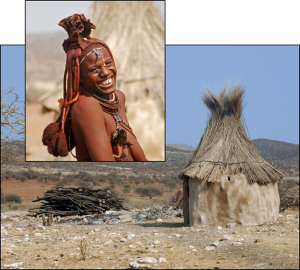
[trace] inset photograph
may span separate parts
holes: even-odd
[[[165,42],[164,19],[164,2],[116,1],[75,2],[73,8],[66,2],[48,2],[26,2],[26,161],[165,161]]]

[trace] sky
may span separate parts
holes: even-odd
[[[261,138],[299,144],[299,46],[166,46],[166,144],[185,144],[197,147],[209,117],[209,112],[200,100],[201,94],[207,85],[213,93],[219,94],[227,82],[229,87],[241,82],[246,90],[244,101],[246,105],[244,115],[251,140]]]
[[[200,101],[201,92],[207,86],[217,95],[228,81],[229,88],[236,83],[242,83],[246,90],[244,101],[246,105],[243,113],[245,118],[251,140],[262,138],[292,143],[299,144],[299,46],[184,46],[166,45],[166,72],[166,144],[183,144],[197,146],[205,128],[210,113]],[[73,1],[71,6],[69,1],[26,1],[26,33],[39,33],[65,31],[57,25],[60,20],[74,13],[87,13],[91,1]],[[20,91],[25,88],[23,65],[19,65],[17,71],[14,62],[6,60],[6,56],[16,57],[18,64],[24,56],[17,56],[18,52],[22,47],[12,49],[3,56],[5,49],[1,45],[1,64],[6,63],[5,69],[1,68],[1,89],[8,89],[12,86],[16,87],[16,91]],[[16,71],[19,79],[15,80]]]
[[[25,46],[19,45],[13,46],[1,46],[1,92],[6,90],[10,90],[11,87],[15,88],[14,90],[19,96],[19,101],[25,101]],[[3,96],[4,100],[4,103],[11,103],[14,99],[15,96],[11,94]],[[7,135],[9,133],[6,128],[2,129],[1,127],[1,131],[3,132],[2,137]],[[18,103],[20,110],[24,111],[24,103]],[[21,139],[23,136],[16,136],[12,135],[11,139]]]
[[[46,33],[55,32],[66,32],[62,27],[58,26],[59,21],[67,17],[76,13],[83,14],[88,18],[88,13],[90,8],[93,1],[72,1],[70,5],[70,1],[26,1],[26,34]],[[164,0],[163,1],[156,1],[160,3],[162,9]]]
[[[75,13],[84,14],[87,16],[88,12],[90,6],[93,1],[37,1],[26,1],[26,34],[40,33],[59,32],[66,32],[62,27],[58,26],[59,21]]]

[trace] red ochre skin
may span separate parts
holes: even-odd
[[[103,112],[98,100],[92,97],[81,95],[72,107],[71,114],[72,130],[76,146],[76,155],[78,161],[115,161],[113,154],[118,153],[117,149],[113,149],[110,142],[110,135],[111,131],[116,131],[116,122],[112,115]],[[125,122],[129,123],[125,111],[125,96],[123,92],[115,89],[117,71],[114,63],[111,58],[110,54],[104,49],[96,50],[104,56],[99,55],[98,59],[93,52],[81,63],[80,70],[80,82],[87,91],[91,90],[97,93],[102,98],[107,99],[112,98],[112,93],[117,93],[121,104],[120,114]],[[147,161],[143,151],[136,138],[127,130],[127,141],[133,144],[130,148],[126,148],[124,152],[127,156],[126,161]],[[101,87],[100,83],[112,77],[112,83]],[[88,49],[103,47],[101,45],[91,45]],[[125,128],[125,125],[119,122],[120,129]]]

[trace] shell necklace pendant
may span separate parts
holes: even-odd
[[[126,123],[122,118],[119,112],[115,114],[114,113],[114,117],[116,121],[117,129],[119,128],[118,122],[121,122],[131,130],[132,130],[132,127],[128,124],[130,123]]]

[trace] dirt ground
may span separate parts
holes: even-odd
[[[209,226],[189,227],[183,227],[183,218],[178,218],[159,221],[151,221],[96,225],[75,225],[71,223],[56,223],[52,226],[41,226],[41,220],[29,217],[24,217],[25,212],[7,212],[1,214],[2,233],[1,242],[1,268],[11,263],[22,262],[23,269],[50,269],[54,268],[61,269],[83,269],[130,268],[130,263],[136,260],[151,257],[155,259],[165,258],[166,262],[145,263],[151,268],[179,269],[188,268],[230,269],[235,268],[248,269],[252,268],[259,269],[299,269],[299,210],[289,210],[282,214],[275,224],[256,226],[239,226],[231,228]],[[85,261],[80,252],[80,238],[87,245]],[[220,242],[214,251],[206,251],[204,247],[209,247],[215,240]],[[227,235],[233,239],[220,241],[220,237]]]
[[[1,269],[6,265],[18,262],[23,262],[22,268],[27,269],[55,268],[78,269],[130,268],[130,263],[136,260],[148,257],[152,257],[156,259],[165,258],[166,262],[160,263],[146,263],[151,268],[224,268],[299,269],[299,209],[295,210],[286,210],[274,224],[258,226],[238,226],[234,228],[218,228],[214,226],[184,227],[182,218],[170,219],[165,219],[161,222],[151,221],[96,225],[77,225],[73,223],[59,223],[55,222],[53,226],[42,226],[42,220],[24,216],[27,212],[1,212],[1,231]],[[19,180],[4,180],[1,185],[3,193],[13,193],[21,196],[24,204],[30,207],[37,203],[31,203],[37,196],[43,196],[43,192],[53,187],[53,183],[45,184],[36,180],[27,180],[23,182]],[[86,254],[86,260],[82,260],[79,248],[80,241],[83,237],[88,247]],[[140,205],[149,203],[149,198],[132,196],[130,200]],[[205,251],[204,247],[209,247],[215,240],[220,242],[214,251]],[[219,241],[225,235],[229,235],[232,239]],[[128,231],[136,236],[126,238]],[[107,244],[111,239],[113,243]]]

